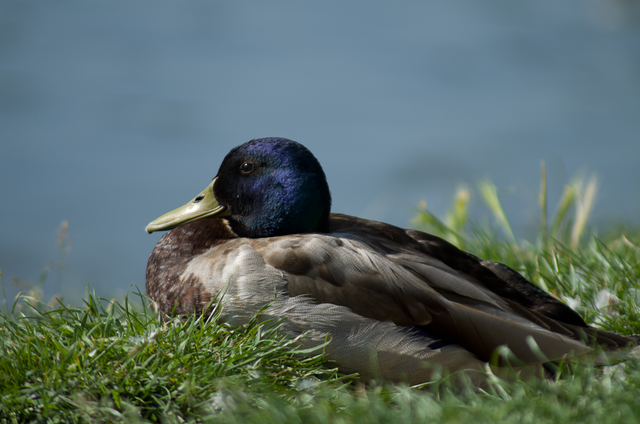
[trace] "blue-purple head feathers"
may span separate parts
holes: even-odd
[[[296,142],[282,138],[263,138],[249,141],[231,150],[221,164],[214,190],[215,195],[219,203],[227,207],[231,214],[228,219],[233,230],[240,236],[253,237],[263,237],[290,234],[328,231],[331,198],[325,175],[318,161],[308,149]]]

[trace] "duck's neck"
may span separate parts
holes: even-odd
[[[176,228],[166,233],[157,244],[149,258],[146,271],[146,290],[147,296],[155,300],[164,314],[171,315],[175,308],[175,314],[185,314],[202,313],[203,309],[207,307],[211,299],[199,284],[187,281],[180,281],[180,277],[186,268],[189,260],[223,241],[237,237],[220,218],[205,218]]]

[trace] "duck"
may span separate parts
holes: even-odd
[[[422,384],[431,382],[444,375],[461,375],[478,386],[489,371],[533,369],[536,375],[544,374],[547,365],[573,358],[591,357],[599,350],[602,364],[609,359],[601,354],[616,352],[638,344],[635,338],[601,330],[587,324],[578,313],[504,264],[483,260],[432,234],[379,222],[331,212],[331,195],[325,174],[317,158],[302,144],[281,137],[256,138],[230,150],[210,184],[190,202],[157,218],[146,226],[146,232],[166,231],[153,250],[146,268],[146,293],[163,316],[207,314],[213,301],[220,309],[220,320],[239,326],[245,325],[258,315],[260,320],[281,320],[281,332],[297,338],[303,347],[325,344],[325,354],[343,373],[357,373],[363,378]]]

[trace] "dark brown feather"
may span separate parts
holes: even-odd
[[[214,246],[236,237],[222,220],[218,218],[206,218],[179,227],[166,233],[156,245],[148,261],[146,272],[146,294],[155,301],[160,311],[165,315],[180,314],[200,314],[210,303],[213,298],[214,294],[206,291],[201,282],[194,276],[182,276],[190,260]]]

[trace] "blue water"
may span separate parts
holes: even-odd
[[[304,143],[316,154],[328,174],[335,210],[408,227],[412,210],[423,198],[436,214],[446,210],[456,186],[489,177],[505,192],[504,203],[522,238],[536,218],[541,159],[547,164],[552,208],[564,185],[578,170],[598,175],[600,188],[592,223],[619,220],[640,224],[640,5],[616,0],[508,2],[503,0],[415,1],[232,2],[212,1],[4,1],[0,3],[0,269],[9,296],[18,292],[10,277],[36,281],[45,266],[53,268],[44,290],[49,295],[56,291],[56,228],[67,219],[73,243],[60,279],[63,295],[72,301],[79,299],[88,283],[105,296],[121,295],[133,283],[143,288],[146,259],[160,235],[146,235],[144,225],[161,214],[186,202],[208,184],[229,148],[255,137],[282,136]]]

